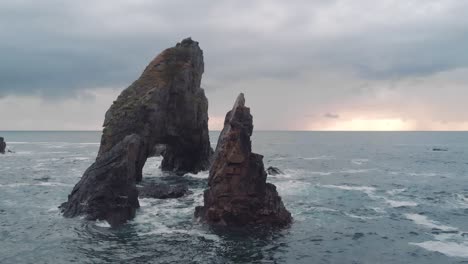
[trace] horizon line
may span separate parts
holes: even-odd
[[[468,130],[276,130],[261,129],[257,130],[254,130],[254,132],[468,132]],[[102,130],[0,130],[0,134],[2,132],[102,132]],[[223,130],[209,130],[209,132],[220,132]]]

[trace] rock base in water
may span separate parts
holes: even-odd
[[[253,129],[253,123],[249,108],[245,106],[244,94],[240,94],[232,110],[227,113],[224,124],[224,128],[219,137],[208,181],[209,188],[204,193],[204,206],[196,207],[195,216],[211,225],[235,226],[256,225],[285,226],[291,223],[292,219],[291,215],[286,209],[274,185],[266,182],[267,175],[263,163],[263,156],[251,152],[251,143],[250,139]]]
[[[272,176],[277,175],[284,174],[280,169],[272,166],[268,167],[266,170],[268,175],[274,175]]]
[[[138,193],[136,186],[136,176],[141,173],[143,164],[139,164],[144,148],[142,139],[138,135],[134,134],[126,137],[109,151],[98,157],[96,161],[86,171],[79,182],[75,186],[68,198],[67,202],[63,203],[60,207],[65,217],[73,217],[81,215],[85,215],[87,220],[105,220],[112,226],[119,226],[135,216],[136,209],[139,208]]]
[[[5,154],[6,144],[3,137],[0,137],[0,154]]]

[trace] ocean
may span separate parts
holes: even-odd
[[[171,183],[187,183],[193,193],[178,199],[140,199],[141,206],[135,219],[119,229],[111,229],[106,222],[88,222],[81,218],[63,219],[57,207],[64,201],[85,170],[95,159],[99,145],[100,132],[0,132],[5,139],[9,148],[15,152],[0,156],[0,263],[302,263],[306,264],[315,263],[468,263],[468,132],[277,132],[255,131],[252,139],[254,152],[264,155],[265,166],[275,166],[284,171],[284,175],[268,176],[268,181],[276,185],[287,209],[291,211],[294,221],[290,228],[279,230],[227,230],[210,228],[194,221],[193,217],[194,207],[203,203],[202,193],[207,183],[207,172],[177,176],[161,172],[158,168],[162,158],[150,158],[144,168],[144,178],[156,178]],[[214,148],[219,132],[211,132],[210,136]]]

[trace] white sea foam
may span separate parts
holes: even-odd
[[[333,172],[327,172],[313,171],[309,171],[306,173],[310,174],[315,175],[327,176],[333,174]]]
[[[376,212],[381,214],[385,214],[386,212],[387,211],[383,208],[377,207],[371,207],[370,209],[374,210]]]
[[[354,174],[365,173],[370,171],[377,170],[374,168],[370,168],[372,169],[349,169],[340,171],[340,173]]]
[[[395,208],[404,207],[411,207],[418,206],[418,203],[417,203],[413,201],[398,201],[386,198],[387,197],[380,196],[375,194],[376,190],[376,188],[368,186],[359,186],[337,185],[321,185],[322,187],[329,188],[339,189],[349,191],[359,191],[364,193],[368,195],[371,199],[384,201],[386,203]]]
[[[352,159],[351,162],[353,164],[360,166],[370,161],[368,160],[370,159]]]
[[[202,171],[198,173],[197,174],[189,173],[188,173],[183,176],[186,176],[194,178],[203,179],[207,179],[209,175],[209,172],[207,171]]]
[[[95,221],[95,225],[99,227],[108,228],[112,227],[111,226],[107,221],[103,220],[102,221],[98,220],[99,221]]]
[[[279,181],[274,183],[277,189],[280,194],[292,194],[303,193],[311,189],[310,187],[311,183],[302,181],[300,180],[291,180],[287,181]]]
[[[62,186],[69,187],[74,185],[57,182],[40,182],[38,183],[16,183],[4,184],[0,184],[0,187],[6,187],[11,188],[27,186]]]
[[[395,208],[404,207],[413,207],[418,206],[418,203],[411,201],[397,201],[388,199],[383,197],[384,201],[390,205],[390,206]]]
[[[67,184],[59,182],[42,182],[38,183],[32,185],[39,186],[59,186],[70,187],[74,185],[70,184]]]
[[[321,185],[322,187],[327,188],[339,189],[343,190],[354,191],[360,191],[365,193],[369,195],[370,194],[372,194],[373,195],[376,190],[376,188],[368,186],[357,186],[339,185]]]
[[[349,213],[345,213],[348,217],[364,220],[371,220],[380,218],[383,216],[361,216]]]
[[[76,160],[82,161],[86,160],[90,160],[92,158],[90,157],[74,157],[71,159]]]
[[[461,194],[455,194],[455,203],[457,207],[462,208],[468,208],[468,199],[465,195]]]
[[[408,243],[411,245],[415,245],[425,249],[429,251],[438,252],[448,256],[455,257],[457,257],[468,258],[468,243],[460,243],[445,241],[424,241],[426,242],[416,243]]]
[[[298,159],[309,160],[331,160],[336,158],[333,156],[321,155],[323,156],[307,157],[298,157]]]
[[[411,214],[409,213],[404,215],[406,218],[413,221],[414,222],[418,225],[424,226],[428,228],[438,229],[444,231],[457,231],[458,229],[453,227],[441,224],[439,222],[431,220],[425,216],[424,215],[416,214]]]
[[[406,189],[407,188],[402,188],[400,189],[395,189],[386,191],[387,194],[388,192],[388,194],[393,196],[394,195],[404,192]]]

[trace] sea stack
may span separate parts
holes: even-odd
[[[5,154],[6,144],[3,137],[0,137],[0,154]]]
[[[208,101],[200,85],[204,68],[203,53],[197,42],[189,38],[183,40],[174,47],[165,50],[148,65],[138,80],[124,90],[106,113],[99,151],[95,163],[86,171],[69,196],[67,201],[60,206],[65,217],[71,217],[82,215],[91,220],[106,220],[113,226],[117,226],[134,217],[136,209],[139,207],[136,183],[142,180],[142,170],[147,158],[155,153],[155,149],[162,149],[162,169],[180,174],[208,169],[210,158],[213,152],[210,145],[208,130]]]
[[[210,170],[208,181],[208,188],[204,193],[204,206],[197,207],[195,211],[195,217],[211,225],[233,226],[262,225],[281,227],[289,225],[292,220],[291,214],[286,209],[273,184],[266,183],[267,175],[264,168],[263,156],[252,152],[250,138],[253,131],[253,122],[249,107],[245,106],[244,95],[240,93],[231,111],[227,113],[224,123],[224,127],[219,137],[212,166]]]

